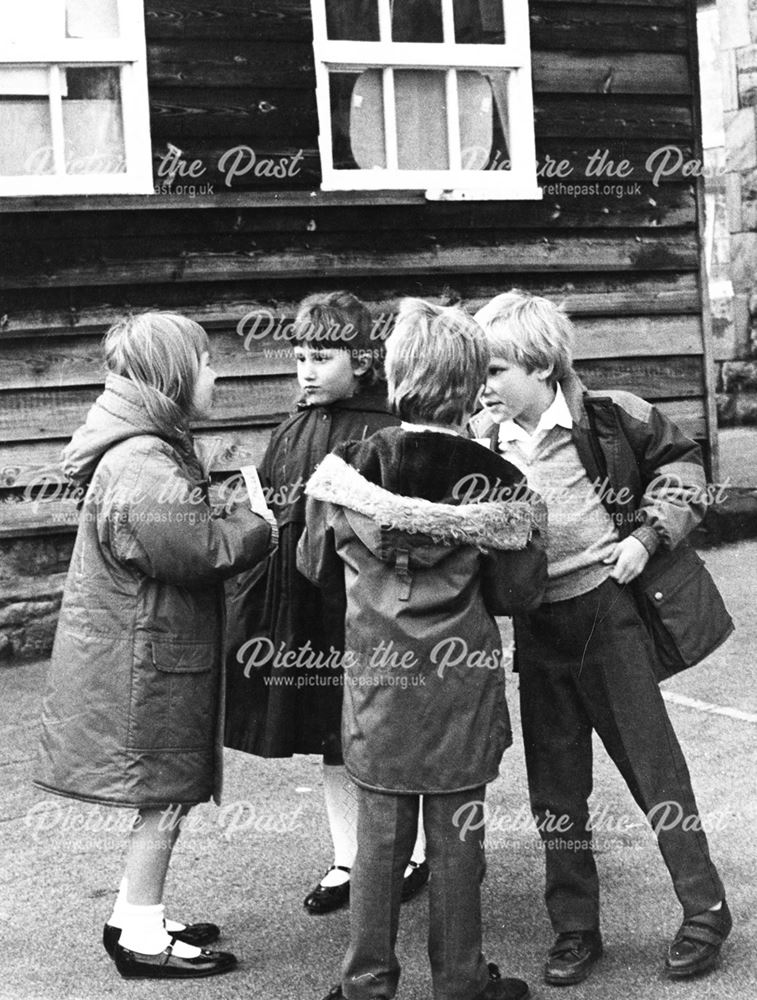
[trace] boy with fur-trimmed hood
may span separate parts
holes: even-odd
[[[345,764],[358,789],[358,850],[351,895],[351,939],[340,984],[328,996],[360,1000],[394,997],[400,973],[395,951],[403,872],[413,846],[419,810],[423,813],[431,875],[429,946],[434,1000],[521,1000],[529,991],[521,980],[503,979],[481,954],[480,882],[483,870],[483,809],[486,784],[497,776],[500,758],[511,741],[500,633],[492,616],[536,605],[542,597],[546,566],[538,529],[541,510],[515,468],[463,434],[488,370],[489,354],[482,331],[460,308],[441,308],[413,299],[404,301],[387,346],[386,365],[390,404],[403,421],[400,427],[381,430],[365,441],[345,444],[326,458],[307,485],[306,531],[299,546],[299,569],[318,586],[343,588],[346,596],[345,688],[342,729]],[[472,476],[491,485],[479,503],[467,503]]]

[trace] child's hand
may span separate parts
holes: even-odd
[[[615,564],[610,576],[620,584],[627,584],[637,577],[643,570],[649,558],[649,553],[645,546],[635,537],[630,536],[617,543],[611,555],[603,561],[607,564]]]

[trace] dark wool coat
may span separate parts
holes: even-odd
[[[43,710],[41,749],[35,784],[46,790],[82,800],[124,806],[164,806],[170,803],[193,804],[221,794],[222,651],[223,579],[264,560],[270,549],[271,526],[242,506],[224,518],[211,517],[202,472],[189,439],[165,437],[151,422],[131,381],[109,374],[106,387],[66,451],[65,470],[80,484],[91,480],[82,512],[58,623]]]
[[[305,523],[305,484],[321,460],[341,442],[365,439],[378,429],[397,424],[399,419],[388,413],[384,385],[326,406],[302,406],[275,430],[258,472],[280,528],[279,548],[269,561],[263,578],[248,573],[227,584],[227,708],[225,738],[226,746],[266,757],[290,756],[295,753],[325,753],[333,763],[340,760],[341,670],[330,670],[327,675],[311,666],[316,657],[342,651],[344,639],[344,606],[342,596],[318,590],[296,570],[296,548]],[[313,683],[328,676],[329,684]]]
[[[323,461],[308,484],[307,529],[300,542],[298,566],[313,583],[332,591],[343,589],[346,597],[343,744],[345,765],[354,780],[367,788],[398,793],[443,793],[477,787],[496,778],[502,754],[511,741],[500,633],[492,615],[513,612],[512,571],[515,558],[523,585],[519,605],[522,611],[539,603],[547,580],[544,548],[529,544],[543,522],[541,509],[527,490],[520,490],[521,500],[509,499],[511,489],[524,482],[519,470],[474,441],[443,433],[392,428],[377,433],[367,441],[343,446]],[[474,475],[486,477],[499,499],[463,504],[464,484]],[[523,551],[530,565],[524,573]]]

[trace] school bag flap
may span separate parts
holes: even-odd
[[[698,663],[720,646],[735,629],[720,593],[704,563],[695,550],[685,541],[672,550],[658,550],[633,584],[642,617],[655,645],[657,654],[656,675],[661,680]]]

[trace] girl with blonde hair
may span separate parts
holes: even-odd
[[[189,420],[210,414],[216,373],[210,368],[208,339],[202,327],[181,315],[153,312],[121,320],[110,329],[103,344],[108,372],[103,392],[64,452],[63,470],[85,495],[55,639],[44,706],[41,752],[35,783],[44,790],[83,801],[137,810],[128,841],[125,875],[102,941],[125,978],[192,978],[230,971],[237,963],[233,954],[203,948],[221,933],[215,924],[185,924],[164,920],[163,887],[171,855],[182,821],[193,804],[219,796],[221,783],[221,721],[223,714],[221,643],[224,579],[263,561],[276,545],[276,528],[242,505],[225,516],[215,516],[209,505],[205,479],[193,445]]]

